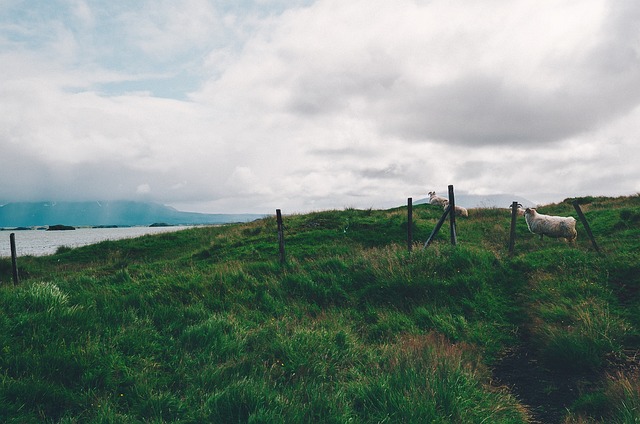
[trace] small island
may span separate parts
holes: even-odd
[[[50,225],[47,230],[48,231],[58,231],[75,230],[76,228],[72,226],[62,225],[63,224],[59,224],[55,225]]]

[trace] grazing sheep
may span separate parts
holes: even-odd
[[[551,216],[537,213],[536,208],[525,208],[525,217],[529,230],[535,234],[539,234],[541,239],[545,235],[556,238],[565,238],[569,241],[574,241],[577,237],[577,232],[575,228],[576,220],[572,217]]]
[[[457,216],[459,216],[468,217],[468,213],[467,209],[461,206],[456,205],[455,208],[456,217]],[[444,204],[443,209],[445,209],[445,211],[449,203],[447,199],[445,206]]]
[[[518,203],[517,206],[517,216],[525,216],[525,210],[522,204]],[[511,206],[509,206],[509,210],[511,211]]]
[[[429,202],[429,203],[433,205],[446,206],[448,203],[448,199],[435,195],[437,194],[433,191],[428,193],[430,197]]]

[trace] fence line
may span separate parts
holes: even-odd
[[[12,274],[14,286],[16,286],[19,284],[19,280],[17,264],[17,258],[15,238],[15,233],[11,233],[10,236],[10,245],[12,261]]]
[[[456,214],[455,203],[454,189],[453,185],[448,186],[449,207],[450,227],[450,235],[451,243],[454,247],[457,243],[456,225],[455,218]]]
[[[423,246],[423,250],[430,245],[433,240],[437,234],[444,222],[446,218],[450,211],[450,205],[448,205],[445,209],[444,213],[443,214],[432,231],[430,235],[427,240]]]
[[[515,243],[516,231],[516,227],[518,211],[518,207],[519,205],[517,201],[513,201],[511,207],[511,225],[510,229],[509,252],[510,256],[514,253]]]
[[[278,233],[279,250],[280,258],[280,263],[283,264],[286,262],[285,252],[284,237],[284,233],[282,217],[280,209],[276,209],[276,213]]]
[[[407,241],[408,251],[410,252],[412,251],[413,237],[413,233],[412,229],[413,225],[413,214],[412,199],[410,196],[407,201],[407,215],[408,215],[407,219],[408,223],[407,230]]]
[[[590,227],[587,220],[580,207],[578,203],[578,200],[574,200],[572,203],[578,215],[578,216],[586,231],[596,252],[601,253],[601,252],[596,242]]]
[[[457,243],[457,238],[455,216],[455,198],[453,185],[449,185],[448,190],[449,202],[440,218],[423,246],[423,250],[430,245],[444,223],[448,214],[450,221],[450,236],[451,244],[455,246]],[[281,211],[280,209],[276,209],[276,215],[278,236],[280,263],[285,265],[286,261],[284,235],[284,228]],[[511,220],[509,246],[508,247],[510,256],[514,253],[515,247],[516,227],[519,202],[513,201],[511,207]],[[411,252],[413,243],[413,202],[411,196],[407,200],[407,243],[408,251]],[[596,252],[601,253],[592,232],[588,222],[579,205],[578,200],[574,200],[572,203],[582,224],[583,225]],[[19,280],[15,239],[15,233],[11,233],[10,237],[12,264],[12,274],[14,286],[19,285]]]

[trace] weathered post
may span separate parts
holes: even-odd
[[[412,230],[413,225],[412,220],[412,214],[413,216],[412,207],[412,199],[410,196],[408,199],[407,208],[408,220],[407,218],[408,223],[407,230],[407,237],[408,251],[411,252],[412,250],[413,237]]]
[[[443,214],[436,225],[436,226],[431,233],[429,237],[425,243],[423,247],[423,250],[431,243],[433,239],[437,234],[444,222],[450,210],[451,205],[448,205],[445,209],[445,210]]]
[[[601,253],[599,248],[597,245],[594,237],[587,220],[581,209],[579,205],[578,200],[574,200],[572,203],[578,215],[580,220],[584,227],[587,233],[596,252]]]
[[[456,212],[455,211],[455,206],[454,189],[453,185],[449,185],[448,188],[449,203],[450,231],[451,243],[454,247],[457,242],[456,228],[455,219]]]
[[[518,210],[518,201],[513,201],[511,207],[511,223],[510,232],[509,249],[509,253],[511,256],[514,252],[516,232],[516,226]]]
[[[280,209],[276,209],[277,226],[278,232],[279,251],[281,264],[285,264],[285,251],[284,240],[283,225],[281,211]]]
[[[12,270],[13,280],[14,286],[18,286],[19,282],[17,263],[17,257],[15,239],[15,233],[11,233],[10,236],[10,246],[12,261]]]

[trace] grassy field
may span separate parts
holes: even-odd
[[[75,249],[62,248],[53,256],[19,258],[21,285],[12,287],[10,259],[0,258],[0,423],[203,423],[295,423],[299,422],[350,423],[438,422],[443,423],[639,423],[640,415],[640,196],[613,198],[578,198],[603,254],[595,252],[579,222],[577,243],[538,237],[528,232],[523,218],[518,218],[515,254],[508,255],[510,215],[506,209],[471,209],[469,218],[457,219],[458,246],[449,245],[447,223],[428,249],[421,249],[443,210],[429,205],[414,206],[414,249],[408,253],[406,208],[383,210],[339,210],[284,216],[287,263],[279,264],[276,217],[244,224],[198,228],[129,240],[111,241]],[[570,200],[538,209],[541,213],[577,216]]]

